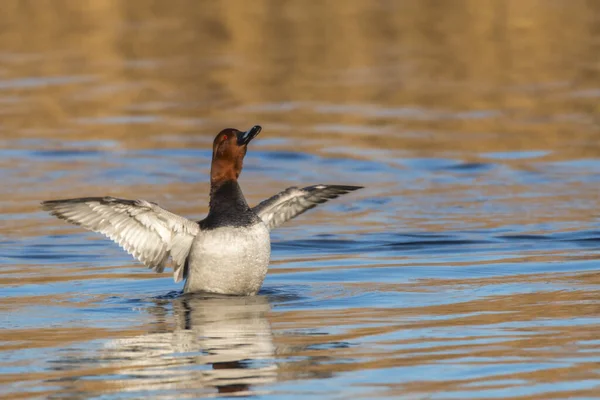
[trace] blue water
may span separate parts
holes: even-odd
[[[110,3],[98,8],[65,2],[52,9],[11,7],[0,15],[6,34],[0,36],[0,172],[3,190],[0,204],[0,395],[7,398],[100,399],[235,397],[274,399],[402,398],[407,399],[532,398],[596,398],[600,395],[598,271],[600,255],[600,149],[598,135],[597,23],[600,9],[591,3],[559,1],[537,6],[535,14],[512,2],[510,14],[485,3],[434,6],[415,2],[380,3],[348,1],[335,6],[261,1],[233,6],[225,2],[147,7]],[[251,144],[239,182],[251,206],[290,186],[308,186],[316,183],[362,185],[363,189],[323,204],[272,232],[272,264],[261,292],[252,298],[184,295],[169,273],[151,273],[108,239],[51,217],[39,208],[40,200],[103,195],[148,200],[196,221],[207,213],[212,138],[223,127],[247,128],[257,123],[264,129]]]

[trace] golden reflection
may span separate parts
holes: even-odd
[[[598,25],[599,4],[583,0],[566,2],[466,0],[435,3],[418,1],[373,3],[368,1],[316,2],[261,0],[250,3],[242,1],[123,2],[119,1],[87,2],[67,1],[41,2],[8,0],[0,17],[3,74],[0,88],[9,108],[4,114],[4,135],[21,137],[58,137],[62,139],[109,138],[129,147],[157,147],[164,132],[210,135],[225,125],[247,125],[249,120],[280,127],[290,138],[321,133],[325,127],[340,126],[331,141],[344,137],[355,147],[408,149],[419,154],[446,151],[553,150],[554,158],[599,155],[597,136],[598,117],[597,90],[600,80],[597,47],[593,34]],[[317,152],[329,142],[325,138],[317,144],[305,143],[302,149]],[[395,134],[371,136],[372,129],[383,129]],[[475,140],[455,140],[458,134],[472,134]],[[351,129],[363,134],[345,134],[344,127]],[[563,148],[564,141],[574,142],[575,146]],[[427,138],[433,132],[435,141]]]
[[[2,8],[0,42],[0,98],[2,118],[1,135],[5,147],[37,150],[81,148],[112,153],[121,149],[208,148],[211,136],[225,126],[245,126],[260,122],[266,129],[258,145],[265,149],[314,153],[322,156],[377,160],[397,168],[392,160],[441,157],[501,165],[544,176],[534,162],[594,158],[600,156],[598,92],[600,85],[600,67],[596,55],[600,5],[587,1],[556,2],[551,6],[539,1],[376,2],[349,0],[342,3],[272,0],[207,2],[115,1],[89,2],[67,1],[44,2],[7,0]],[[194,208],[188,193],[207,193],[207,183],[99,187],[84,176],[55,177],[52,185],[38,185],[39,191],[14,190],[0,208],[3,213],[34,213],[39,198],[52,198],[66,191],[73,196],[92,193],[147,197],[179,213],[203,215],[206,197],[194,195]],[[522,203],[531,186],[510,181],[485,185],[485,176],[477,183],[480,198],[512,193],[512,200]],[[49,159],[41,165],[23,165],[23,178],[87,167],[85,160]],[[397,191],[388,195],[412,199],[449,194],[447,186],[431,186],[422,191]],[[542,155],[534,159],[487,158],[486,153],[536,151]],[[265,179],[246,192],[250,201],[257,202],[273,188]],[[517,221],[548,218],[549,211],[533,214],[527,208],[520,214],[502,215]],[[596,191],[588,186],[573,189],[588,202],[597,202]],[[572,221],[578,208],[568,208],[550,216]],[[28,234],[22,222],[7,222],[14,236]],[[183,199],[182,204],[164,204],[157,191]],[[473,223],[493,227],[506,222],[486,218]],[[14,159],[0,159],[0,169],[14,169]],[[197,164],[199,175],[206,172],[207,165]],[[534,206],[547,200],[533,197]],[[316,220],[328,214],[315,211]],[[457,205],[465,206],[462,196]]]

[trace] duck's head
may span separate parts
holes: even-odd
[[[241,172],[243,164],[243,160],[246,153],[248,143],[259,134],[262,128],[258,124],[246,131],[242,131],[232,128],[228,128],[221,131],[215,138],[213,144],[213,152],[211,168],[211,184],[215,185],[230,180],[237,180]]]

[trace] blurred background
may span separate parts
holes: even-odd
[[[600,135],[600,2],[589,0],[409,0],[98,1],[4,0],[0,14],[0,166],[1,170],[0,229],[0,394],[12,398],[178,398],[238,394],[270,398],[303,397],[482,398],[590,398],[600,395],[598,330]],[[365,189],[318,207],[273,233],[273,263],[262,294],[253,300],[206,301],[182,298],[168,274],[152,275],[109,241],[49,217],[38,209],[40,200],[99,195],[147,199],[186,217],[202,219],[208,208],[208,178],[212,138],[224,127],[245,129],[259,123],[264,130],[250,148],[240,182],[250,205],[288,187],[327,183],[365,185]]]

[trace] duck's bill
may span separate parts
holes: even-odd
[[[252,128],[245,132],[239,132],[238,135],[238,145],[246,145],[255,137],[259,134],[262,128],[258,125],[257,125],[252,127]]]

